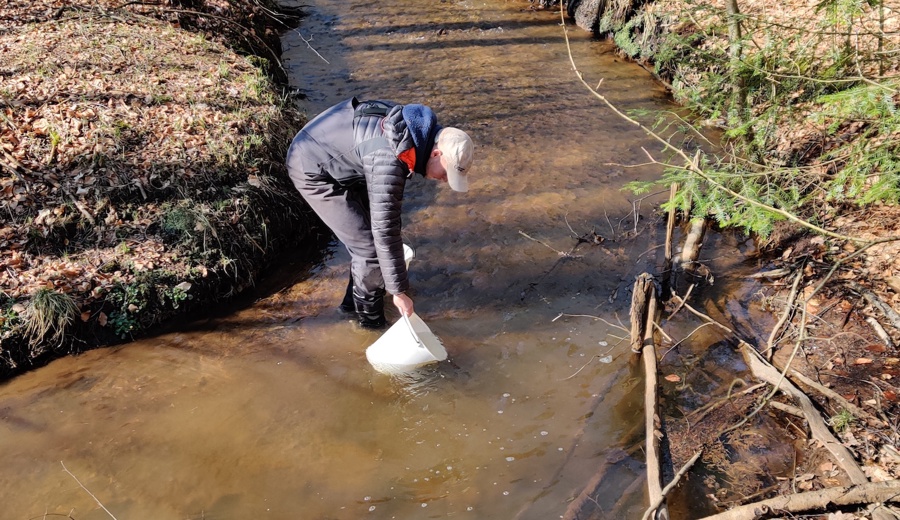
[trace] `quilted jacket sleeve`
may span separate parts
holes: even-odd
[[[376,252],[387,292],[394,295],[406,292],[410,288],[403,253],[401,234],[401,215],[402,201],[408,167],[399,160],[389,147],[385,147],[372,152],[363,158],[370,205],[371,226]]]

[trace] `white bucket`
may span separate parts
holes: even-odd
[[[407,373],[419,367],[447,359],[447,352],[439,340],[417,314],[413,313],[410,317],[404,316],[390,327],[377,341],[367,348],[366,353],[367,359],[376,371],[393,375]]]
[[[410,264],[411,260],[415,257],[415,250],[410,246],[406,244],[403,244],[404,255],[404,259],[406,264],[406,268],[409,269]]]

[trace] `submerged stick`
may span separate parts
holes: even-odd
[[[60,461],[62,467],[65,472],[70,475],[87,494],[93,498],[98,505],[114,520],[117,520],[115,516],[107,509],[93,493],[85,487],[75,475],[67,469],[64,463]]]
[[[768,360],[772,360],[775,348],[775,340],[782,327],[791,315],[794,308],[794,303],[796,299],[799,284],[803,277],[803,269],[801,265],[796,275],[782,315],[771,331],[768,340],[766,353]]]

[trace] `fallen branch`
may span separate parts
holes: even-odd
[[[585,420],[573,436],[563,461],[549,480],[547,485],[543,487],[534,499],[524,504],[522,508],[514,518],[517,520],[525,515],[533,504],[545,493],[547,489],[558,481],[580,442],[585,432],[586,420]],[[594,416],[596,410],[608,395],[610,390],[615,383],[619,381],[623,372],[629,369],[623,365],[614,376],[607,379],[603,388],[597,391],[594,399],[588,407],[588,412],[581,416],[586,419]],[[596,480],[598,486],[608,463],[617,453],[623,453],[630,455],[630,450],[624,450],[620,448],[615,448],[607,456],[595,475],[586,486],[586,490],[591,487]],[[592,495],[583,491],[581,495],[588,497]],[[570,503],[569,510],[573,507]],[[635,446],[640,447],[640,443]]]
[[[893,341],[890,336],[886,331],[876,319],[870,316],[865,319],[866,322],[870,324],[870,325],[879,337],[885,344],[888,348],[893,349],[894,345]]]
[[[701,520],[752,520],[764,515],[788,513],[797,513],[816,510],[824,510],[832,506],[842,506],[877,503],[891,502],[895,503],[900,502],[900,481],[896,480],[883,482],[867,483],[844,487],[837,487],[777,497],[762,501],[737,507],[715,515],[707,517]]]
[[[707,415],[721,406],[730,402],[732,397],[754,392],[759,389],[766,386],[765,383],[758,383],[738,392],[732,394],[732,391],[734,383],[732,383],[726,396],[720,400],[709,403],[693,411],[685,417],[690,420],[696,414],[701,414],[695,418],[694,424],[698,423]],[[743,381],[739,379],[735,381]]]
[[[662,475],[662,458],[660,452],[660,440],[663,436],[661,419],[657,411],[658,398],[657,357],[653,334],[656,315],[656,301],[655,288],[650,284],[646,321],[643,337],[643,354],[645,373],[645,399],[646,457],[648,494],[651,504],[655,504],[653,518],[666,520],[670,517],[664,503],[665,497],[661,489]]]
[[[670,314],[666,320],[671,320],[680,310],[684,304],[684,302],[688,301],[693,290],[697,286],[693,282],[688,288],[683,298],[682,297],[680,302]]]
[[[662,287],[660,297],[664,300],[668,299],[672,289],[673,247],[673,239],[676,216],[676,209],[673,202],[677,193],[678,187],[677,183],[672,183],[670,187],[669,203],[672,204],[668,212],[667,220],[666,237],[664,253],[664,261]]]
[[[744,357],[755,377],[767,382],[794,398],[800,405],[812,433],[813,438],[821,442],[834,457],[840,466],[847,474],[853,484],[863,484],[868,482],[867,477],[855,460],[852,454],[832,433],[819,412],[815,407],[810,398],[787,379],[752,347],[746,345],[741,348]]]
[[[702,239],[706,231],[708,220],[705,218],[696,218],[691,220],[689,232],[685,240],[681,257],[681,267],[685,270],[690,270],[693,264],[699,256],[699,252],[702,244]]]
[[[622,492],[620,497],[606,517],[607,518],[626,518],[627,514],[622,510],[632,503],[632,499],[640,493],[640,489],[646,478],[646,474],[639,474],[629,486]]]
[[[771,401],[767,404],[773,408],[800,418],[806,418],[802,410],[794,406],[789,405],[776,401]]]
[[[900,330],[900,316],[891,306],[884,302],[874,293],[853,281],[850,285],[854,290],[858,292],[871,304],[882,312],[889,320],[895,329]]]
[[[805,385],[819,392],[827,398],[836,402],[856,417],[864,418],[874,426],[882,427],[884,424],[881,420],[865,410],[855,405],[836,392],[811,379],[798,371],[791,369],[791,377],[795,378]]]
[[[561,516],[561,520],[579,520],[590,518],[592,512],[598,505],[594,496],[599,489],[607,473],[621,460],[625,457],[633,454],[629,451],[636,451],[640,448],[640,444],[633,446],[633,450],[626,451],[618,448],[608,453],[603,462],[598,470],[575,499],[569,503],[565,513]]]
[[[645,512],[641,520],[647,520],[659,506],[660,506],[667,495],[678,483],[683,475],[694,465],[701,455],[703,450],[702,449],[697,451],[687,463],[677,472],[672,481],[663,488],[661,492],[661,496],[656,501],[652,502],[649,508]]]

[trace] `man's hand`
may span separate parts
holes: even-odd
[[[413,302],[411,298],[405,294],[399,294],[393,296],[393,302],[395,306],[399,309],[402,314],[409,316],[414,312],[414,307]]]

